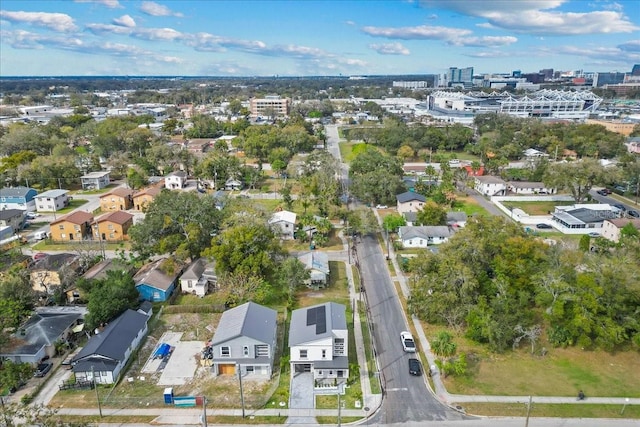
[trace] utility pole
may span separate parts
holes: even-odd
[[[238,375],[239,383],[239,387],[241,400],[242,410],[242,418],[245,418],[245,404],[243,392],[242,378],[240,366],[237,362],[236,367]]]
[[[102,413],[100,400],[98,392],[97,384],[96,383],[94,371],[94,367],[92,365],[91,369],[92,375],[92,379],[96,396],[97,404],[98,404],[99,414],[100,418],[102,418]]]
[[[208,426],[207,421],[207,416],[206,409],[207,401],[206,396],[203,396],[203,427],[207,427]]]
[[[337,426],[340,427],[341,427],[341,399],[340,386],[338,389],[338,409]]]
[[[6,412],[4,397],[2,396],[0,396],[0,401],[2,408],[3,416],[5,423],[6,426],[9,427],[13,426],[11,420]]]
[[[528,427],[530,415],[532,404],[532,396],[529,396],[529,400],[527,406],[527,412],[525,424],[525,427]]]

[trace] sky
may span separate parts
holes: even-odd
[[[640,0],[285,0],[281,1],[209,0],[138,1],[120,0],[0,0],[0,76],[94,76],[98,75],[163,76],[263,76],[443,74],[450,67],[474,67],[474,73],[536,72],[542,69],[629,72],[633,64],[640,63]]]

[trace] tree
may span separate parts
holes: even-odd
[[[453,337],[449,332],[445,331],[440,331],[432,340],[430,344],[433,351],[435,355],[442,357],[450,357],[454,355],[456,351],[457,347],[453,341]]]
[[[418,225],[438,226],[442,225],[446,225],[447,210],[443,207],[431,201],[428,201],[423,205],[422,209],[418,210],[416,216]]]
[[[219,230],[221,219],[221,213],[216,207],[216,201],[213,197],[201,196],[195,192],[180,192],[162,191],[148,207],[144,219],[130,228],[129,233],[132,244],[132,250],[143,258],[153,254],[171,253],[182,260],[198,258],[203,250],[209,246],[212,234]]]
[[[246,220],[245,222],[234,225],[222,231],[213,239],[211,247],[204,251],[205,255],[216,260],[216,271],[221,274],[226,272],[232,276],[242,274],[246,277],[251,276],[266,279],[270,279],[276,268],[276,261],[282,257],[282,250],[279,241],[267,224],[257,220]]]
[[[278,269],[277,278],[278,287],[281,289],[286,289],[288,294],[289,301],[291,302],[295,295],[295,291],[305,283],[310,277],[310,271],[306,269],[305,265],[296,258],[290,257],[283,261]]]
[[[557,188],[559,190],[568,190],[572,195],[576,203],[582,203],[593,186],[605,182],[608,172],[601,166],[597,160],[591,159],[581,159],[583,160],[566,163],[556,163],[549,166],[543,180],[547,187]]]
[[[397,231],[399,227],[406,225],[406,220],[401,214],[394,213],[387,215],[383,218],[383,229],[393,232]]]
[[[132,277],[127,273],[123,271],[112,270],[107,272],[106,278],[99,280],[93,280],[89,283],[84,282],[84,284],[79,286],[88,292],[88,297],[86,322],[90,330],[108,322],[115,318],[127,309],[137,307],[139,300],[139,295]]]

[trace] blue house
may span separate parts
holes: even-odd
[[[25,211],[35,212],[36,210],[35,196],[38,194],[36,190],[32,188],[21,186],[16,187],[9,187],[0,189],[0,210],[11,209],[17,209]]]
[[[181,275],[182,271],[181,267],[171,269],[163,268],[163,264],[168,260],[164,258],[155,261],[144,266],[135,274],[134,279],[135,285],[140,295],[140,299],[145,301],[158,302],[166,301],[171,296],[175,289],[178,277]]]

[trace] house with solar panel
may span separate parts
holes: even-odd
[[[330,388],[346,382],[349,376],[348,353],[348,333],[346,319],[346,307],[341,304],[330,302],[300,309],[292,311],[289,335],[291,373],[313,373],[314,388]]]
[[[216,375],[235,374],[239,371],[242,376],[250,375],[257,378],[263,377],[269,379],[272,373],[276,347],[277,327],[277,312],[270,308],[252,302],[248,302],[224,312],[217,327],[212,340],[207,348],[206,354],[211,356],[212,372]]]

